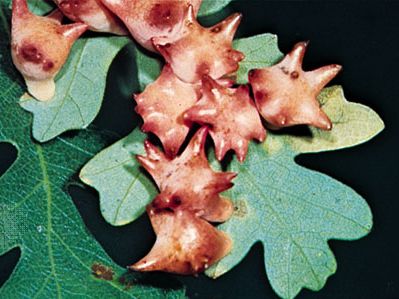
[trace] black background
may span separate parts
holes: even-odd
[[[326,153],[302,156],[297,159],[300,164],[327,174],[350,186],[367,199],[374,215],[374,227],[369,236],[354,242],[329,241],[338,262],[338,272],[328,279],[326,286],[320,292],[302,291],[297,298],[399,298],[398,220],[399,216],[398,175],[399,160],[396,152],[399,145],[398,116],[399,112],[399,2],[373,1],[247,1],[236,1],[215,18],[221,18],[237,10],[245,15],[237,36],[242,37],[268,32],[278,34],[280,49],[286,54],[297,41],[311,40],[303,67],[308,70],[331,63],[338,63],[344,65],[344,70],[332,83],[343,85],[348,100],[362,103],[374,109],[385,121],[386,129],[369,143],[354,148]],[[87,226],[108,253],[118,264],[125,266],[136,261],[148,251],[155,240],[146,216],[131,224],[121,228],[115,228],[105,223],[99,212],[98,197],[94,190],[71,187],[70,192]],[[193,298],[277,298],[267,280],[264,268],[262,246],[258,243],[237,267],[217,280],[212,280],[202,275],[196,278],[186,277],[181,279],[187,287],[188,295]],[[125,50],[120,54],[112,67],[109,77],[104,105],[95,122],[95,126],[116,132],[122,137],[130,132],[135,124],[131,93],[135,90],[134,68],[125,62],[133,57]],[[0,258],[0,285],[7,279],[19,257],[19,250],[14,250]],[[16,157],[16,150],[10,145],[0,144],[0,174],[4,172]],[[160,278],[168,281],[170,276],[166,275]],[[204,23],[212,22],[209,17]]]

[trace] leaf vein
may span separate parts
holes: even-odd
[[[88,151],[67,141],[61,137],[57,137],[57,141],[58,140],[71,147],[72,148],[77,150],[89,156],[94,156],[95,154]]]
[[[52,242],[52,195],[51,184],[49,179],[47,167],[42,148],[38,145],[36,145],[36,149],[39,160],[40,166],[42,172],[43,180],[43,187],[46,194],[47,200],[47,244],[50,263],[51,268],[51,272],[53,275],[55,280],[57,291],[57,298],[62,298],[60,285],[58,281],[55,265],[54,255],[53,251]]]
[[[86,177],[91,176],[95,176],[101,174],[119,167],[126,164],[127,163],[132,161],[132,159],[130,158],[119,163],[114,165],[107,168],[104,168],[95,172],[86,173],[85,172],[83,176]]]
[[[117,208],[114,219],[114,223],[116,223],[117,220],[120,212],[120,210],[122,206],[126,200],[131,190],[134,186],[136,183],[138,179],[141,175],[141,171],[132,181],[125,193],[120,203]]]
[[[77,63],[73,66],[72,78],[70,80],[68,87],[65,92],[64,96],[61,102],[61,105],[59,105],[57,110],[52,120],[49,125],[45,131],[42,135],[43,140],[51,128],[54,124],[61,110],[64,106],[69,94],[73,84],[75,82],[75,78],[78,71],[78,70],[77,66],[80,64],[83,57],[84,50],[88,41],[89,40],[85,40],[83,45],[78,55],[78,59]]]

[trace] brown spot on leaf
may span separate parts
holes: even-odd
[[[112,269],[106,266],[99,263],[96,263],[92,265],[91,270],[92,268],[92,273],[96,278],[109,281],[113,280],[114,272]]]
[[[234,209],[234,213],[233,215],[237,217],[243,218],[244,217],[248,214],[248,209],[247,204],[245,200],[238,200],[235,202]]]

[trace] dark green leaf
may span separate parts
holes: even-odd
[[[58,138],[43,145],[34,143],[30,138],[31,115],[20,108],[17,101],[23,92],[23,86],[11,62],[8,39],[4,37],[0,43],[0,116],[0,142],[12,143],[17,149],[18,153],[17,159],[4,175],[0,177],[0,255],[16,247],[21,248],[21,257],[12,275],[0,290],[0,298],[157,298],[181,298],[185,296],[182,290],[170,291],[140,284],[139,277],[135,274],[130,274],[126,283],[134,283],[132,287],[120,281],[120,277],[125,274],[125,270],[114,263],[87,230],[76,208],[70,198],[65,192],[68,183],[81,167],[86,162],[105,144],[105,139],[98,133],[85,130],[73,137]],[[0,7],[0,19],[5,21],[6,3],[1,2]],[[1,37],[8,36],[9,32],[2,21],[0,25]]]

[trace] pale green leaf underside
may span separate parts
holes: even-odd
[[[96,132],[82,131],[73,138],[58,138],[43,145],[34,143],[30,137],[32,116],[19,107],[18,99],[23,92],[23,85],[11,62],[8,38],[0,40],[0,142],[12,143],[18,150],[18,158],[4,175],[0,177],[0,255],[16,247],[21,248],[21,256],[11,276],[0,290],[0,298],[157,298],[182,298],[185,294],[180,290],[174,291],[162,290],[149,286],[140,285],[139,279],[130,290],[117,280],[126,271],[111,260],[97,242],[88,232],[72,200],[65,192],[67,184],[82,166],[98,151],[106,144],[104,138]],[[115,273],[113,280],[107,281],[93,277],[91,266],[95,263],[100,263],[111,268]],[[0,24],[0,36],[8,36],[7,25],[9,21],[8,2],[0,2],[0,19],[8,21]]]
[[[271,154],[267,153],[263,145],[252,144],[245,162],[241,164],[234,160],[229,170],[240,173],[234,182],[234,188],[226,194],[235,202],[236,210],[231,219],[218,227],[232,238],[234,246],[230,254],[208,270],[207,274],[212,277],[218,277],[227,272],[243,259],[255,242],[262,241],[264,249],[265,266],[268,278],[274,290],[283,298],[293,298],[303,288],[318,290],[323,287],[328,276],[336,271],[336,261],[326,242],[331,239],[354,240],[366,235],[372,227],[372,216],[368,205],[358,194],[348,187],[322,174],[308,170],[295,164],[294,159],[295,153],[286,145]]]
[[[234,244],[232,253],[208,270],[207,275],[217,278],[231,269],[243,258],[255,242],[259,241],[263,242],[265,253],[265,265],[268,278],[275,291],[283,298],[293,298],[303,288],[318,290],[323,287],[327,278],[335,272],[336,264],[333,254],[328,247],[327,240],[332,239],[352,240],[362,237],[370,231],[372,224],[372,216],[366,202],[350,188],[324,175],[308,170],[295,164],[294,159],[296,154],[340,149],[363,143],[375,136],[384,128],[383,122],[373,110],[365,106],[349,102],[344,98],[342,88],[337,85],[323,90],[319,98],[321,105],[334,124],[331,132],[310,128],[313,137],[308,137],[269,133],[265,144],[252,145],[245,162],[241,165],[235,160],[229,169],[239,173],[232,190],[226,193],[233,199],[237,209],[233,217],[220,227],[232,237]]]
[[[239,63],[239,69],[237,72],[237,83],[242,84],[248,83],[248,73],[251,69],[267,67],[273,65],[279,61],[283,56],[283,55],[278,48],[278,43],[277,36],[272,34],[262,34],[251,37],[238,39],[234,41],[233,46],[236,50],[242,51],[245,55],[245,59]]]
[[[90,161],[85,166],[80,173],[80,177],[82,181],[98,190],[100,197],[101,212],[107,222],[115,226],[127,224],[138,218],[145,210],[145,208],[156,194],[156,189],[151,181],[142,170],[134,155],[145,153],[143,145],[145,134],[141,133],[139,129],[135,129],[132,133],[98,154]]]
[[[229,4],[233,0],[203,0],[201,6],[199,13],[199,16],[204,16],[212,14],[217,12],[221,10]]]
[[[20,103],[23,108],[33,113],[33,137],[40,142],[48,141],[64,132],[69,130],[86,128],[94,119],[99,112],[103,99],[108,69],[115,56],[129,41],[126,37],[94,37],[79,39],[74,45],[67,62],[60,73],[57,77],[56,86],[56,94],[54,98],[47,102],[40,102],[31,97],[26,95],[21,99]]]

